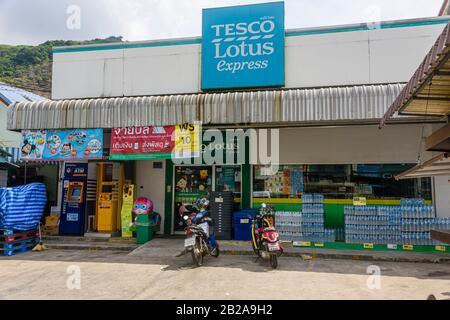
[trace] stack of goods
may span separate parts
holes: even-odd
[[[423,200],[413,199],[402,199],[402,203],[400,208],[401,216],[402,244],[413,245],[440,245],[440,243],[431,239],[431,230],[435,228],[436,225],[440,225],[442,220],[435,217],[434,207],[431,205],[425,205]]]
[[[331,229],[326,229],[325,227],[324,196],[321,194],[303,194],[302,199],[303,204],[302,207],[302,224],[300,236],[300,241],[321,242],[334,242],[336,238],[335,230]]]
[[[234,203],[233,192],[212,192],[210,199],[210,207],[209,209],[211,217],[214,222],[214,232],[217,240],[232,240],[232,219],[233,209]]]
[[[331,229],[325,229],[324,222],[324,208],[323,203],[324,199],[323,195],[317,194],[304,194],[302,198],[303,200],[303,212],[277,212],[275,217],[277,231],[279,232],[282,241],[305,242],[317,242],[321,243],[326,242],[334,242],[336,238],[335,231]]]
[[[28,251],[32,249],[35,245],[39,243],[39,234],[38,230],[27,231],[23,232],[15,232],[11,230],[0,229],[0,256],[10,256]]]
[[[302,212],[289,212],[283,211],[285,212],[276,212],[275,217],[275,221],[277,232],[279,233],[281,241],[289,242],[294,241],[300,241],[299,236],[301,231],[302,223]]]
[[[345,207],[345,237],[347,243],[364,243],[387,244],[422,245],[440,245],[440,243],[431,239],[431,230],[436,229],[450,227],[450,219],[442,218],[435,218],[434,207],[431,205],[425,205],[423,200],[411,199],[403,199],[400,206],[349,206]]]
[[[345,220],[345,239],[347,243],[365,243],[388,244],[396,244],[401,243],[402,236],[401,227],[401,216],[398,207],[355,206],[347,206],[344,208]]]
[[[33,183],[28,185],[11,188],[0,188],[0,229],[4,229],[18,231],[27,231],[37,229],[44,212],[47,201],[47,195],[46,186],[41,183]]]

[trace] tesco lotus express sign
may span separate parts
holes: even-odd
[[[285,64],[284,57],[284,2],[275,2],[263,4],[207,9],[203,10],[202,70],[202,89],[223,89],[230,88],[271,87],[284,86],[284,68]]]

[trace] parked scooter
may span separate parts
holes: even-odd
[[[269,260],[270,264],[273,269],[276,269],[278,265],[278,257],[283,254],[283,249],[280,244],[279,236],[274,226],[275,212],[273,207],[264,203],[263,203],[252,224],[252,245],[254,252],[258,255],[258,259],[261,258]]]
[[[204,256],[209,255],[216,258],[220,255],[219,246],[214,237],[212,219],[210,218],[207,210],[209,205],[209,200],[205,198],[202,198],[197,201],[195,206],[185,206],[180,209],[187,226],[185,229],[185,233],[187,237],[185,240],[185,249],[178,257],[191,252],[192,258],[195,265],[202,266]]]

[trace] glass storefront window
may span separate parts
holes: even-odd
[[[241,198],[241,166],[217,166],[215,169],[215,191],[221,191],[219,192],[229,191],[233,192],[235,198]]]
[[[302,192],[324,194],[328,199],[351,199],[355,196],[363,196],[369,199],[422,198],[426,200],[432,200],[431,182],[429,178],[396,181],[394,176],[411,168],[415,164],[391,164],[373,165],[362,164],[358,165],[280,165],[277,174],[271,174],[269,168],[262,166],[255,166],[253,178],[253,198],[300,198]]]
[[[258,198],[299,198],[304,191],[303,176],[303,166],[299,165],[280,165],[277,173],[273,174],[272,168],[265,166],[254,166],[253,179],[253,197]]]

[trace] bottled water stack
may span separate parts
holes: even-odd
[[[282,241],[288,241],[299,242],[303,241],[308,242],[334,242],[336,237],[335,235],[335,231],[331,229],[325,229],[324,224],[324,210],[323,203],[324,199],[323,195],[315,194],[303,194],[303,212],[277,212],[275,217],[276,227]]]
[[[335,230],[325,228],[324,209],[324,196],[321,194],[303,194],[302,199],[302,213],[303,217],[301,229],[296,241],[317,242],[321,243],[328,242],[335,242],[336,239]]]
[[[433,205],[426,205],[422,199],[402,199],[400,206],[347,206],[344,208],[345,218],[345,237],[347,243],[364,243],[387,244],[420,245],[442,245],[442,243],[431,239],[431,229],[450,229],[450,218],[436,218]]]

